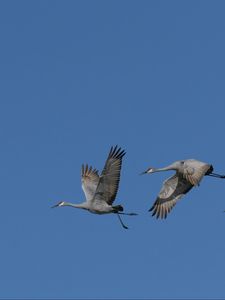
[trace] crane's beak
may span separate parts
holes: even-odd
[[[59,207],[59,203],[56,204],[51,207],[52,208]]]
[[[147,171],[149,170],[147,170],[143,172],[138,175],[143,175],[149,173]]]
[[[54,205],[50,207],[52,208],[58,207],[58,204]]]
[[[154,172],[155,170],[155,168],[151,167],[150,167],[145,171],[140,174],[141,175],[146,174],[150,174]]]
[[[60,201],[60,202],[56,204],[51,207],[52,208],[63,206],[65,202],[64,201]]]

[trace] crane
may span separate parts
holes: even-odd
[[[138,215],[135,213],[123,213],[123,206],[119,205],[112,206],[114,201],[118,190],[120,178],[120,173],[122,165],[122,159],[126,152],[116,146],[111,148],[103,170],[99,177],[98,171],[90,166],[86,165],[82,165],[81,172],[81,176],[82,188],[86,198],[86,201],[82,203],[76,204],[68,202],[61,201],[52,207],[70,206],[71,207],[83,209],[96,214],[106,214],[113,213],[117,215],[121,224],[123,228],[128,229],[128,228],[122,221],[120,215],[127,215],[131,216]]]
[[[213,173],[213,165],[193,159],[188,159],[184,160],[177,161],[166,167],[162,168],[154,168],[150,167],[145,171],[140,174],[150,174],[156,172],[172,170],[176,171],[175,175],[174,175],[163,182],[163,185],[153,205],[148,211],[152,211],[152,216],[156,215],[156,218],[166,218],[168,214],[178,201],[188,192],[195,186],[199,186],[200,182],[205,175],[217,178],[225,178],[225,175]]]

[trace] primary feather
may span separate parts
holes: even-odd
[[[177,202],[179,200],[189,191],[192,189],[193,185],[184,178],[175,174],[164,182],[162,187],[156,200],[153,205],[150,209],[149,211],[153,211],[152,216],[156,215],[157,218],[166,218],[168,213],[170,212]]]
[[[101,176],[100,176],[98,185],[95,194],[94,199],[104,201],[109,205],[112,205],[116,197],[117,192],[118,190],[120,178],[120,174],[122,163],[122,159],[125,154],[125,151],[120,148],[118,150],[117,145],[115,148],[111,147],[110,151],[103,170]]]

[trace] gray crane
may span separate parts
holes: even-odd
[[[116,146],[111,148],[103,170],[100,176],[98,175],[98,171],[90,166],[86,165],[87,166],[82,165],[81,174],[82,188],[86,197],[86,201],[82,203],[78,204],[62,201],[52,207],[70,206],[76,208],[80,208],[96,214],[102,214],[115,213],[118,217],[121,224],[123,228],[128,229],[128,228],[122,221],[120,215],[127,215],[131,216],[138,215],[135,213],[123,213],[123,207],[119,205],[114,206],[112,205],[116,197],[119,185],[120,178],[120,174],[122,163],[122,159],[126,152]]]
[[[166,167],[162,168],[155,168],[149,167],[146,171],[140,174],[150,174],[156,172],[172,170],[176,171],[176,174],[164,181],[163,185],[153,205],[148,211],[152,211],[152,216],[156,215],[156,218],[166,218],[168,214],[178,201],[188,192],[195,186],[199,186],[201,179],[205,176],[211,176],[217,178],[225,178],[225,175],[213,173],[213,165],[206,163],[193,159],[188,159],[184,160],[177,161]]]

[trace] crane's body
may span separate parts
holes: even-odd
[[[177,161],[166,167],[162,168],[153,168],[151,167],[141,174],[149,174],[162,171],[166,171],[173,170],[177,172],[172,176],[166,180],[165,180],[161,189],[158,196],[153,205],[148,211],[152,211],[152,216],[156,215],[156,218],[166,218],[168,214],[178,201],[179,200],[194,187],[199,185],[203,177],[207,175],[218,178],[225,178],[225,176],[213,173],[213,165],[193,159],[183,160]]]
[[[118,190],[120,178],[120,173],[122,165],[122,159],[125,154],[125,151],[117,148],[117,147],[111,147],[110,151],[103,170],[100,176],[98,175],[98,171],[90,167],[82,165],[81,175],[82,187],[86,198],[85,202],[78,204],[62,201],[52,207],[70,206],[71,207],[87,210],[92,213],[99,214],[103,214],[116,213],[123,227],[127,229],[127,226],[124,225],[119,215],[120,214],[133,216],[136,213],[122,213],[123,207],[120,205],[113,206],[114,201]]]

